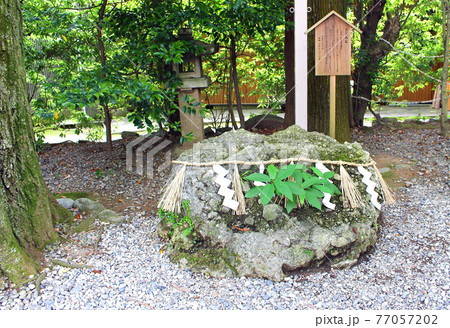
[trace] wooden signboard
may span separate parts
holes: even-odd
[[[351,75],[351,31],[354,29],[361,33],[359,29],[350,23],[335,11],[331,12],[310,28],[307,33],[313,30],[315,31],[315,73],[319,76],[330,76],[330,136],[335,138],[335,105],[336,75]]]
[[[351,75],[351,27],[336,16],[332,15],[315,29],[315,63],[316,61],[315,73],[320,76],[325,75]]]

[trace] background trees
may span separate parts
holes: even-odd
[[[260,107],[277,108],[286,101],[286,126],[293,123],[293,91],[285,95],[292,87],[292,32],[288,27],[292,16],[288,10],[292,2],[282,3],[258,0],[228,0],[174,1],[134,0],[124,1],[98,0],[92,1],[44,0],[39,2],[25,1],[23,6],[26,29],[27,68],[31,103],[37,125],[46,121],[59,122],[75,112],[77,120],[87,120],[84,111],[94,112],[100,106],[97,120],[104,120],[108,136],[110,140],[109,122],[111,114],[126,112],[135,125],[176,131],[178,119],[176,88],[179,82],[171,71],[171,64],[182,62],[182,54],[196,46],[177,39],[177,32],[180,27],[192,27],[195,38],[210,43],[217,42],[222,49],[217,55],[204,59],[206,73],[213,78],[214,85],[205,91],[208,95],[220,89],[224,90],[229,103],[236,102],[241,127],[245,124],[240,101],[243,82],[253,84],[254,92],[260,94]],[[440,78],[442,59],[442,9],[432,1],[406,0],[383,1],[361,0],[351,2],[317,0],[309,3],[312,10],[309,16],[310,26],[333,8],[363,29],[363,35],[354,37],[353,103],[348,100],[349,81],[345,78],[338,78],[338,108],[344,109],[338,115],[338,140],[349,140],[349,127],[361,126],[368,102],[374,100],[395,100],[405,88],[416,89],[428,83],[436,83]],[[309,129],[324,132],[328,131],[327,80],[310,74]],[[311,40],[309,56],[311,68],[313,64],[313,44]]]

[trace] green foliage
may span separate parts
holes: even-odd
[[[184,200],[182,203],[182,209],[184,212],[184,216],[180,218],[178,214],[172,212],[166,211],[160,208],[159,211],[159,217],[161,220],[165,220],[167,224],[171,225],[169,235],[171,237],[176,227],[182,225],[183,223],[187,223],[188,227],[182,231],[185,238],[194,231],[194,227],[193,223],[191,219],[191,213],[190,209],[189,200]]]
[[[267,205],[275,195],[287,198],[286,209],[289,214],[299,203],[302,205],[307,201],[312,206],[321,210],[321,200],[324,196],[324,192],[332,195],[340,193],[339,189],[332,183],[328,180],[334,176],[334,172],[331,171],[323,173],[315,167],[311,167],[313,174],[308,173],[307,168],[303,165],[295,164],[291,164],[278,169],[273,165],[267,166],[267,174],[259,173],[254,173],[245,177],[246,180],[257,181],[266,183],[265,186],[258,186],[251,189],[246,193],[245,197],[248,198],[259,196],[263,205]]]
[[[394,50],[386,43],[380,42],[386,49],[388,53],[380,63],[373,63],[370,73],[371,79],[374,84],[373,93],[377,100],[396,100],[404,95],[407,87],[412,93],[429,84],[435,84],[436,82],[418,71],[418,69],[439,80],[441,70],[442,54],[441,42],[442,38],[442,8],[431,1],[421,2],[417,6],[415,0],[394,0],[386,2],[385,13],[379,22],[377,32],[369,46],[375,44],[383,34],[386,22],[388,18],[387,14],[393,15],[400,10],[402,27],[399,36],[394,46],[398,51]],[[352,43],[354,50],[353,60],[355,65],[361,66],[367,63],[371,63],[372,59],[368,54],[368,49],[360,48],[360,33],[353,33]],[[354,2],[353,8],[350,6],[347,18],[351,21],[360,19],[371,9],[372,1],[360,0]],[[362,12],[358,13],[361,8]]]

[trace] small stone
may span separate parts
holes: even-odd
[[[263,217],[268,221],[273,221],[280,218],[287,217],[287,216],[284,212],[283,214],[283,209],[280,205],[276,204],[269,204],[265,206],[264,205],[263,213]]]
[[[254,218],[252,217],[248,217],[244,220],[244,224],[249,225],[254,225]]]
[[[75,202],[73,199],[67,198],[61,198],[57,199],[57,201],[59,204],[67,209],[71,209],[73,206]]]

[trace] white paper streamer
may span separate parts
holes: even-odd
[[[367,185],[366,191],[371,197],[371,201],[374,206],[379,210],[381,209],[381,205],[378,201],[378,193],[375,191],[376,183],[370,180],[372,173],[371,173],[363,167],[361,166],[357,166],[358,170],[363,176],[362,182]]]
[[[328,208],[332,210],[334,210],[336,206],[336,205],[330,202],[331,198],[331,194],[327,193],[324,193],[324,197],[322,201],[323,205]],[[327,169],[322,163],[318,162],[315,165],[317,169],[318,169],[323,173],[324,173],[331,171]],[[328,178],[327,180],[330,182],[331,182]]]
[[[239,205],[239,202],[232,199],[235,191],[227,187],[231,184],[231,180],[224,177],[228,174],[228,170],[219,165],[213,165],[213,169],[217,176],[214,181],[221,186],[220,187],[218,193],[219,195],[224,196],[224,200],[222,205],[236,211]]]
[[[254,185],[256,186],[260,186],[261,187],[266,185],[266,183],[259,181],[254,181]],[[265,168],[263,164],[261,164],[259,168],[259,173],[264,173]]]

